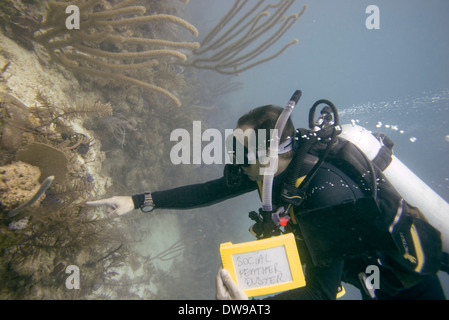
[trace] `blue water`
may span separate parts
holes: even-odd
[[[395,153],[401,160],[445,199],[449,201],[449,169],[447,165],[449,146],[448,138],[449,94],[449,40],[447,33],[449,26],[447,15],[449,4],[448,0],[379,0],[375,1],[355,0],[316,0],[309,2],[307,11],[285,35],[276,46],[280,48],[282,44],[298,37],[299,43],[291,47],[279,57],[241,74],[235,80],[243,83],[243,88],[218,101],[218,109],[214,123],[219,129],[232,128],[240,115],[257,106],[268,104],[285,105],[294,90],[301,89],[303,93],[301,100],[291,116],[297,127],[305,127],[309,108],[318,99],[325,98],[334,102],[340,111],[342,124],[355,121],[371,130],[386,133],[395,143]],[[257,196],[253,194],[236,201],[228,201],[224,205],[235,228],[229,228],[229,241],[235,242],[253,240],[246,230],[250,223],[246,213],[259,207]],[[231,7],[231,1],[207,0],[191,0],[189,5],[192,10],[192,20],[202,34],[211,27],[224,12]],[[380,11],[380,30],[368,30],[364,24],[369,15],[365,13],[366,6],[376,4]],[[449,296],[449,276],[440,275],[448,298]],[[350,287],[345,298],[359,299],[361,295]],[[301,10],[303,2],[297,0],[290,12]],[[215,256],[211,269],[218,263],[219,257]]]

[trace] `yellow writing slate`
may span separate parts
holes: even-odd
[[[244,292],[248,296],[254,296],[270,294],[305,286],[305,280],[293,233],[261,240],[237,244],[227,243],[220,244],[220,252],[224,268],[229,271],[233,279]]]

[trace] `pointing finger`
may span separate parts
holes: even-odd
[[[87,201],[86,204],[88,206],[96,206],[111,205],[111,199],[104,199],[100,200],[92,201]]]

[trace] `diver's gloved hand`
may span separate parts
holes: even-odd
[[[234,281],[229,273],[225,268],[224,270],[221,264],[216,277],[216,299],[221,300],[248,300],[248,296],[242,291]]]
[[[128,213],[134,210],[134,204],[131,196],[115,196],[110,198],[100,200],[92,201],[87,201],[86,204],[88,206],[107,206],[107,212],[109,217],[114,217],[123,215]]]

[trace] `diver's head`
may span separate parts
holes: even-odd
[[[269,165],[268,156],[268,149],[270,145],[271,134],[271,130],[275,128],[278,119],[284,108],[271,105],[266,105],[254,109],[239,118],[232,138],[233,148],[234,164],[241,166],[243,171],[251,180],[258,181],[262,181],[264,176],[260,174],[260,168],[265,167]],[[292,138],[295,134],[295,129],[290,117],[287,122],[280,138],[279,145],[278,167],[276,174],[283,172],[290,162],[293,156],[292,143]],[[242,155],[239,160],[239,155]]]

